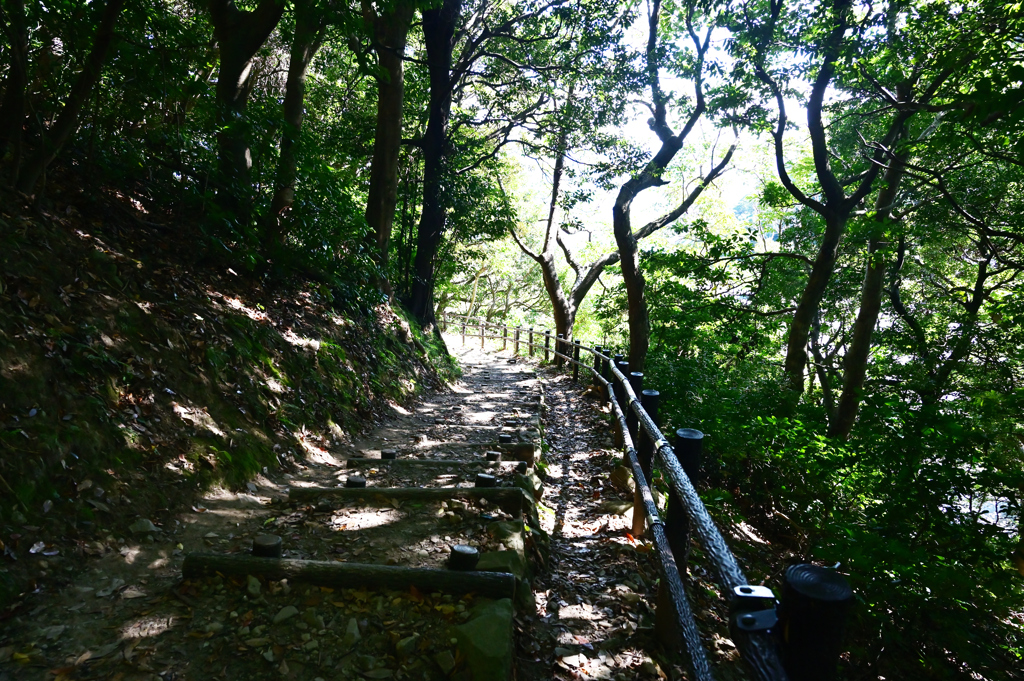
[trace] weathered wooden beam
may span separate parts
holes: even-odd
[[[531,500],[522,489],[509,487],[479,488],[399,488],[370,487],[362,489],[338,488],[294,488],[289,491],[289,500],[297,502],[308,502],[326,498],[345,501],[358,501],[369,502],[377,498],[383,504],[388,504],[390,500],[407,501],[445,501],[451,499],[484,499],[499,506],[504,511],[515,516],[521,515]]]
[[[474,460],[428,459],[403,459],[387,460],[368,458],[349,458],[346,463],[348,468],[366,467],[396,469],[409,468],[414,469],[455,467],[468,467],[488,469],[515,468],[517,461],[489,461],[484,459]]]
[[[189,553],[185,558],[182,569],[184,578],[193,578],[218,574],[228,576],[244,577],[248,575],[274,580],[286,579],[326,587],[407,590],[412,586],[424,593],[440,592],[455,595],[474,594],[490,598],[514,598],[515,576],[507,573],[472,571],[452,571],[424,568],[288,559],[261,558],[242,554],[229,555],[210,553]]]

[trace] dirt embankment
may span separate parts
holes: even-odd
[[[288,466],[312,453],[345,449],[359,432],[370,427],[390,402],[405,402],[420,388],[440,380],[423,349],[433,347],[385,304],[362,312],[325,286],[296,277],[272,279],[240,273],[226,265],[202,264],[196,227],[161,228],[138,218],[114,197],[99,199],[71,191],[50,200],[46,210],[15,209],[16,201],[4,199],[0,219],[0,519],[0,607],[17,608],[19,593],[68,578],[98,538],[129,533],[129,526],[141,518],[159,524],[214,484],[237,490],[262,470]]]

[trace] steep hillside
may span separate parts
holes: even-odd
[[[141,205],[113,191],[96,195],[70,190],[49,200],[46,209],[20,209],[14,196],[3,197],[0,218],[0,498],[3,600],[18,592],[37,573],[18,574],[27,555],[86,550],[91,537],[126,527],[139,518],[158,518],[212,484],[238,488],[266,467],[287,466],[297,459],[344,449],[353,435],[422,387],[440,384],[430,356],[445,357],[385,303],[362,312],[339,291],[296,277],[257,277],[199,260],[201,236],[195,227],[161,215],[168,227],[144,220],[133,210]]]

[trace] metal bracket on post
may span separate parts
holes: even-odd
[[[730,622],[731,631],[750,632],[765,631],[770,630],[777,625],[778,621],[775,596],[771,589],[765,586],[749,585],[742,585],[734,588],[730,603],[731,607]]]

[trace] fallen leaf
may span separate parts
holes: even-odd
[[[133,586],[129,586],[122,592],[121,597],[125,599],[130,599],[141,598],[147,596],[146,592],[142,591],[139,587]]]

